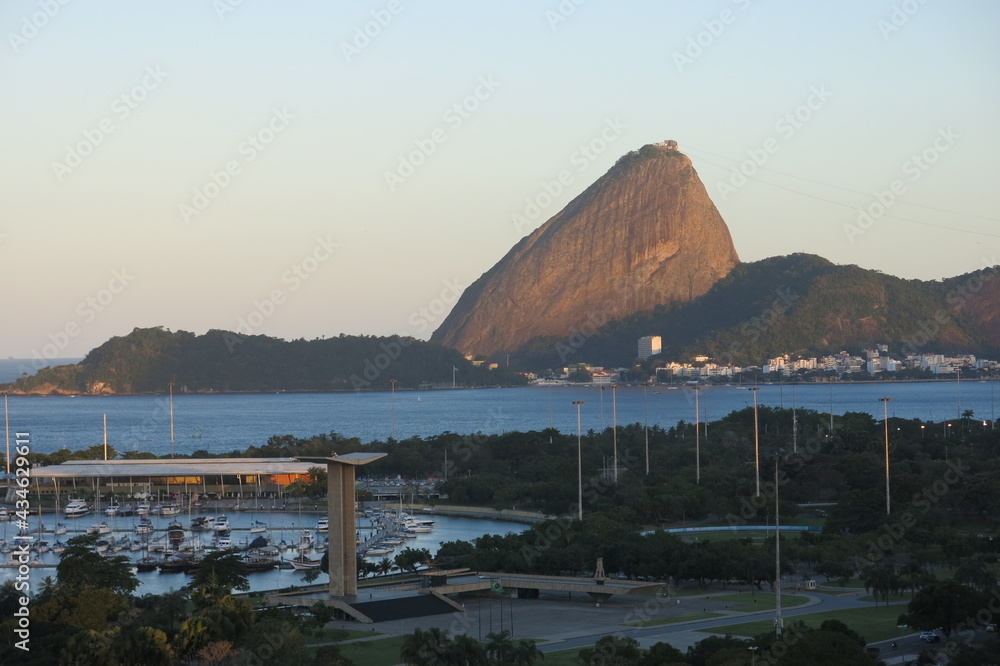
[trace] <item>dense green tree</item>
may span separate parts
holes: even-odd
[[[638,641],[634,638],[609,635],[599,639],[593,647],[581,649],[578,654],[580,662],[589,666],[635,666],[640,663],[642,656]]]
[[[931,630],[939,628],[948,636],[970,618],[975,618],[977,611],[985,606],[985,600],[981,594],[969,587],[954,581],[938,581],[930,584],[922,588],[908,605],[908,612],[899,616],[899,623],[908,625],[920,630]]]
[[[129,595],[139,586],[139,582],[129,564],[129,559],[121,555],[105,556],[98,553],[95,547],[99,535],[81,535],[70,538],[56,568],[60,588],[64,590],[73,590],[85,587],[104,588],[121,595]]]
[[[112,637],[106,633],[89,630],[83,630],[70,637],[65,646],[59,654],[59,666],[117,666],[117,661],[112,649]]]
[[[404,571],[414,572],[421,564],[430,563],[431,557],[429,550],[422,548],[419,549],[407,547],[395,556],[394,561],[395,566]]]
[[[651,646],[649,650],[642,656],[640,666],[681,666],[689,663],[682,652],[668,643],[658,642]]]
[[[212,605],[235,590],[245,591],[250,589],[247,573],[247,568],[239,553],[228,551],[217,551],[203,557],[193,579],[187,587],[191,592],[191,598],[201,607]]]
[[[132,630],[120,633],[113,647],[116,657],[116,666],[171,666],[174,662],[173,650],[165,633],[158,629],[150,627],[139,627]]]
[[[686,657],[692,666],[708,666],[708,662],[715,654],[725,650],[734,650],[745,656],[748,648],[755,644],[749,640],[728,635],[722,636],[711,636],[699,641],[695,645],[688,647]]]

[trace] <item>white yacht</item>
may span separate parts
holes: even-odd
[[[86,501],[82,499],[71,499],[64,510],[64,517],[69,518],[81,517],[90,514],[90,508]]]

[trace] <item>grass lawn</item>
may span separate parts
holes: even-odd
[[[401,663],[400,652],[406,636],[394,636],[370,641],[358,641],[340,646],[340,654],[357,664],[363,664],[367,666],[388,666]]]
[[[889,595],[889,603],[898,602],[909,603],[911,600],[910,592],[894,594]],[[861,601],[873,602],[877,601],[873,595],[859,597]],[[883,599],[879,598],[878,602],[880,605],[885,603]]]
[[[309,643],[323,643],[335,641],[345,641],[363,638],[371,638],[381,635],[370,631],[366,631],[350,629],[327,628],[322,630],[322,634],[318,636],[314,634],[307,636]]]
[[[699,612],[693,614],[678,616],[658,618],[633,623],[629,623],[625,626],[643,627],[654,626],[682,622],[720,617],[724,615],[723,613],[709,612]]]
[[[891,639],[900,636],[902,630],[897,627],[897,619],[900,613],[905,611],[905,606],[898,605],[888,607],[852,609],[822,612],[793,618],[785,618],[785,626],[800,620],[810,627],[817,629],[824,620],[832,618],[839,620],[861,635],[869,642]],[[730,633],[734,635],[751,637],[774,630],[773,619],[769,618],[765,620],[729,625],[708,630],[698,630],[710,633]]]

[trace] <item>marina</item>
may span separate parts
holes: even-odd
[[[176,540],[170,538],[170,523],[178,521],[173,517],[158,516],[109,519],[110,532],[99,537],[98,548],[103,554],[127,556],[136,569],[140,585],[136,594],[161,593],[184,586],[190,579],[181,574],[196,572],[195,563],[200,555],[224,548],[247,554],[251,591],[269,591],[302,584],[302,573],[317,569],[327,543],[326,535],[316,528],[327,517],[323,506],[315,504],[281,508],[261,507],[257,513],[265,517],[269,528],[263,533],[250,532],[254,522],[251,515],[237,512],[228,519],[229,535],[204,527],[213,517],[226,515],[235,502],[227,500],[204,503],[189,521],[181,521],[183,536]],[[411,523],[434,521],[429,531],[393,537],[397,526],[405,530],[406,520],[397,518],[398,507],[385,507],[384,512],[379,510],[359,511],[357,515],[359,555],[372,564],[390,560],[404,548],[426,548],[434,555],[442,542],[474,539],[485,534],[519,532],[527,528],[525,524],[482,519],[419,515]],[[13,521],[0,522],[0,549],[3,565],[0,569],[0,581],[11,579],[16,575],[16,562],[11,562],[14,546],[12,538],[21,531],[34,538],[30,566],[38,571],[39,577],[54,576],[60,553],[70,538],[88,533],[90,526],[74,522],[64,534],[54,535],[55,515],[48,513],[29,518],[27,530],[19,530]],[[317,583],[326,582],[327,575],[320,573]],[[264,539],[264,544],[254,544],[255,539]]]

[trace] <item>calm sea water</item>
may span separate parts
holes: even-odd
[[[28,432],[33,451],[50,452],[63,448],[79,449],[103,443],[103,418],[106,413],[108,442],[114,449],[189,454],[199,449],[218,454],[262,444],[271,436],[287,434],[303,437],[332,432],[369,442],[388,439],[394,428],[397,440],[416,435],[427,437],[449,431],[461,434],[537,430],[553,427],[568,434],[577,430],[575,401],[582,399],[581,424],[584,431],[620,424],[645,422],[671,428],[680,420],[694,422],[694,391],[687,389],[624,387],[615,391],[583,386],[538,386],[517,388],[377,393],[346,393],[222,395],[174,395],[173,402],[174,441],[171,445],[171,406],[167,396],[59,397],[9,397],[10,433]],[[852,383],[825,385],[763,385],[757,395],[759,405],[806,408],[826,413],[867,412],[882,418],[881,396],[891,397],[890,416],[938,421],[957,417],[961,411],[972,409],[978,418],[989,420],[996,418],[996,382],[967,381],[959,382],[899,382],[870,384]],[[701,421],[712,421],[753,404],[752,392],[734,385],[703,388],[699,395]]]

